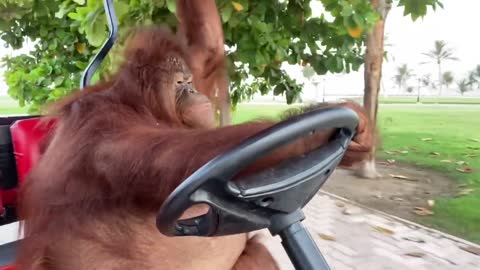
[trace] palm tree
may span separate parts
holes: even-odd
[[[469,86],[472,91],[476,85],[477,89],[480,89],[480,65],[477,65],[473,70],[468,73],[467,80]]]
[[[477,88],[480,88],[480,65],[477,65],[475,69],[474,68],[474,72],[477,84]]]
[[[431,75],[429,74],[427,74],[425,75],[420,78],[421,82],[421,85],[424,87],[428,87],[433,84],[431,79]]]
[[[459,89],[459,91],[463,97],[464,93],[470,90],[469,85],[469,81],[466,79],[462,79],[462,80],[457,82],[458,87]]]
[[[390,43],[388,34],[385,34],[384,37],[384,60],[388,62],[390,62],[390,60],[395,61],[395,56],[390,52],[386,49],[393,47],[393,45],[394,44]],[[391,59],[390,57],[391,55]]]
[[[443,73],[442,78],[443,83],[447,88],[448,89],[450,84],[451,85],[454,81],[454,77],[452,72],[450,71],[446,71],[448,72]]]
[[[453,56],[453,49],[449,48],[447,48],[447,44],[446,42],[441,40],[437,40],[434,44],[434,49],[429,51],[430,52],[422,53],[434,61],[438,66],[438,76],[439,83],[438,81],[439,89],[439,94],[441,97],[442,91],[442,70],[441,65],[444,61],[449,60],[453,60],[455,61],[459,59]]]
[[[476,89],[480,89],[480,65],[478,65],[469,73],[468,78],[469,83],[472,90],[474,89],[474,85],[478,88]]]
[[[412,71],[408,68],[407,64],[404,64],[398,67],[397,68],[397,73],[393,78],[395,82],[399,87],[400,90],[402,90],[407,81],[412,77]]]
[[[479,81],[476,75],[477,75],[475,70],[470,72],[469,72],[468,76],[468,80],[467,80],[469,88],[471,89],[469,90],[473,90],[474,88],[474,84],[478,84]]]

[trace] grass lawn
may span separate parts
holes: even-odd
[[[421,97],[419,101],[423,104],[480,104],[480,98],[474,98],[452,97]],[[415,104],[417,101],[417,97],[396,97],[392,96],[387,98],[381,97],[380,99],[380,103],[387,104]]]
[[[275,119],[285,110],[292,107],[287,105],[257,105],[250,104],[246,105],[239,105],[236,110],[233,114],[233,123],[241,123],[247,121],[256,119],[260,117],[265,117]]]
[[[18,102],[6,96],[0,96],[0,115],[13,115],[24,114],[28,111],[27,110],[26,108],[21,108],[18,106]]]
[[[444,199],[437,199],[434,211],[436,215],[420,220],[425,224],[468,239],[480,243],[480,106],[409,106],[394,105],[380,107],[379,124],[383,141],[383,151],[378,153],[380,157],[389,158],[414,164],[423,167],[431,168],[446,174],[463,186],[471,191],[469,195],[456,198]],[[387,154],[386,151],[407,150],[407,154]],[[463,168],[473,168],[473,173],[463,173],[456,170]],[[448,163],[440,161],[453,161]]]
[[[465,196],[445,199],[435,198],[434,216],[422,218],[416,221],[452,234],[480,243],[480,106],[445,106],[425,105],[421,106],[403,105],[386,105],[380,107],[379,116],[379,127],[381,132],[383,149],[380,149],[378,154],[380,158],[388,158],[417,165],[421,167],[431,168],[444,173],[460,185],[465,185],[464,189],[470,189],[471,193]],[[288,106],[248,105],[241,105],[234,114],[234,122],[241,122],[260,116],[275,116]],[[465,167],[473,168],[473,173],[463,173],[456,170]],[[405,150],[409,153],[401,154],[389,154],[385,152],[395,150]],[[439,162],[450,159],[451,163]]]

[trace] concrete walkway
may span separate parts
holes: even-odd
[[[372,270],[403,270],[407,269],[424,270],[448,270],[452,269],[473,270],[480,270],[480,257],[461,248],[468,248],[480,252],[480,247],[466,241],[405,221],[392,217],[382,213],[361,207],[335,196],[320,192],[305,208],[306,218],[304,224],[308,229],[328,262],[332,270],[349,270],[353,269]],[[269,248],[281,265],[281,270],[294,269],[281,245],[279,237],[269,237],[268,244]]]

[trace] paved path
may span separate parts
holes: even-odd
[[[304,222],[323,253],[332,270],[350,270],[354,269],[365,270],[404,270],[408,269],[423,270],[448,270],[452,269],[473,270],[480,270],[480,256],[464,251],[461,247],[471,247],[480,249],[480,247],[459,239],[390,217],[385,214],[359,207],[349,202],[323,194],[318,194],[305,209],[307,218]],[[279,237],[269,237],[269,247],[281,265],[282,270],[294,269],[281,245]],[[0,228],[0,245],[15,240],[18,230],[17,223]],[[417,257],[406,255],[407,253],[422,257]]]
[[[359,207],[351,203],[323,194],[319,194],[304,208],[307,217],[304,223],[324,255],[332,270],[348,270],[352,269],[373,270],[403,270],[407,269],[424,270],[448,270],[452,269],[473,270],[480,270],[480,256],[464,251],[460,247],[480,248],[468,242],[411,223],[405,222],[378,212]],[[278,237],[270,238],[269,247],[282,266],[282,270],[294,269],[281,245]]]

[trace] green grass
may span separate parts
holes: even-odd
[[[420,103],[425,104],[480,104],[480,98],[474,98],[452,97],[420,97]],[[393,97],[381,97],[379,102],[385,104],[413,104],[417,103],[417,97],[397,97],[391,96]]]
[[[17,101],[14,100],[9,97],[5,96],[0,96],[0,115],[11,115],[26,114],[27,110],[27,108],[20,108]]]
[[[289,108],[294,106],[282,105],[252,105],[239,105],[236,110],[233,114],[233,123],[241,123],[247,121],[256,119],[260,117],[263,117],[275,119],[279,116],[279,114]]]
[[[382,151],[377,154],[382,158],[389,158],[417,165],[421,167],[431,168],[444,173],[460,185],[468,185],[468,189],[475,189],[470,195],[458,198],[437,199],[434,211],[436,215],[420,220],[424,224],[468,239],[480,243],[480,106],[457,106],[453,107],[417,106],[398,106],[384,106],[380,109],[379,122],[383,143],[383,150],[389,151],[396,150],[405,150],[409,153],[392,155]],[[473,169],[473,173],[462,173],[455,170],[463,167],[469,167]],[[440,160],[451,160],[453,163],[444,163]],[[465,161],[465,165],[456,164],[457,161]],[[439,152],[439,156],[431,155],[432,152]],[[431,137],[431,141],[421,140]]]
[[[419,106],[389,105],[380,107],[379,114],[379,126],[382,138],[382,147],[377,155],[381,158],[389,158],[442,172],[461,185],[469,185],[464,188],[475,189],[470,195],[457,198],[436,198],[435,213],[432,217],[422,218],[416,221],[428,226],[433,227],[454,235],[480,243],[480,106],[455,106],[449,107],[430,105]],[[238,123],[261,116],[275,116],[288,106],[241,105],[234,115],[234,122]],[[406,154],[389,155],[384,152],[390,150],[408,150]],[[462,173],[455,170],[465,166],[472,167],[473,173]],[[467,165],[458,165],[454,163],[443,163],[439,160],[466,161]],[[429,155],[433,152],[439,152],[439,156]],[[431,138],[431,141],[424,141],[425,138]],[[467,155],[479,155],[474,157],[467,157]]]

